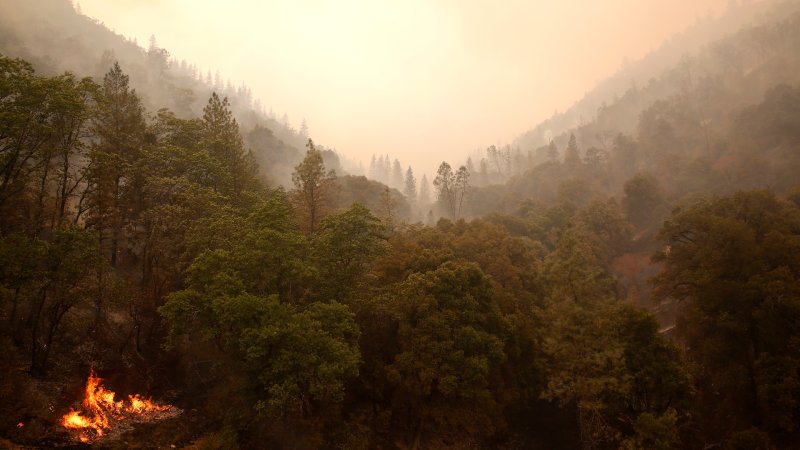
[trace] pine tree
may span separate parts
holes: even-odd
[[[307,122],[305,118],[303,118],[301,124],[299,132],[301,138],[307,139],[309,136],[309,130],[307,124]]]
[[[409,166],[406,172],[404,190],[404,194],[408,202],[412,204],[416,203],[417,197],[416,180],[413,174],[412,168]]]
[[[333,170],[326,171],[321,154],[314,146],[313,141],[309,139],[307,145],[308,150],[304,159],[295,169],[292,175],[292,179],[295,187],[292,192],[305,229],[309,233],[313,233],[317,227],[332,199],[336,175]]]
[[[221,162],[226,169],[230,180],[229,192],[239,194],[244,190],[251,186],[255,178],[255,166],[250,155],[245,151],[238,124],[231,111],[227,97],[221,100],[215,91],[210,98],[208,104],[204,107],[203,122],[205,137],[205,145],[211,155]],[[228,186],[222,185],[217,187],[224,192],[228,190]]]
[[[456,216],[455,205],[456,205],[455,188],[456,177],[452,170],[452,167],[446,162],[442,162],[439,167],[437,174],[432,184],[436,190],[436,198],[438,203],[447,210],[451,219],[455,220]]]
[[[579,151],[575,135],[571,134],[564,156],[564,162],[566,165],[574,167],[579,165],[581,162]]]
[[[116,266],[125,220],[126,205],[124,204],[125,188],[131,186],[127,179],[131,167],[139,157],[145,129],[144,109],[136,92],[129,87],[129,77],[123,73],[118,63],[115,63],[111,70],[105,75],[97,103],[97,112],[92,123],[92,130],[96,138],[91,151],[90,181],[92,185],[93,220],[101,238],[101,250],[109,252],[109,258],[112,266]]]
[[[391,160],[388,154],[384,156],[383,163],[383,174],[384,172],[383,180],[384,184],[391,184],[391,179],[392,169]]]
[[[403,189],[402,188],[404,181],[402,168],[399,160],[395,159],[392,168],[392,174],[391,183],[392,187],[399,189]]]

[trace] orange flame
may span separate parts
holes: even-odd
[[[73,409],[62,417],[61,422],[62,426],[76,433],[76,437],[83,442],[89,442],[101,438],[115,425],[127,422],[145,422],[161,419],[173,414],[168,413],[178,411],[171,405],[159,405],[137,394],[129,395],[127,403],[123,400],[115,401],[116,394],[102,386],[102,379],[95,376],[93,369],[88,376],[81,412]]]

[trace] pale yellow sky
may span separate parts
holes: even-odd
[[[272,107],[279,117],[285,112],[295,128],[305,116],[314,140],[364,162],[373,154],[389,154],[430,174],[443,158],[458,163],[474,149],[506,143],[558,110],[565,110],[601,80],[615,73],[625,58],[636,60],[703,16],[720,13],[730,0],[285,0],[237,0],[215,1],[183,0],[80,0],[82,11],[145,46],[151,34],[175,57],[196,63],[201,70],[218,70],[237,85],[244,81],[268,109]]]

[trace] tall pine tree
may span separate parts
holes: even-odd
[[[253,186],[255,182],[255,166],[252,155],[245,151],[244,145],[236,119],[232,115],[227,97],[221,100],[216,93],[212,93],[208,103],[204,109],[203,120],[205,135],[205,145],[210,154],[220,162],[226,170],[229,180],[219,187],[221,191],[237,195]]]
[[[104,77],[97,103],[97,110],[91,127],[96,139],[91,150],[90,181],[92,185],[92,219],[101,239],[101,251],[108,254],[112,266],[116,267],[128,208],[125,203],[126,195],[125,189],[131,186],[129,178],[131,168],[140,155],[145,130],[144,111],[140,98],[129,85],[129,77],[123,73],[117,62]]]

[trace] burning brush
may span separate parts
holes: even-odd
[[[116,394],[103,386],[101,378],[97,377],[92,369],[88,377],[81,409],[77,411],[73,409],[61,418],[61,424],[72,432],[74,436],[82,442],[91,442],[101,438],[113,430],[121,431],[129,428],[134,423],[152,422],[176,416],[180,413],[179,409],[169,405],[158,404],[137,394],[129,395],[127,400],[115,401]]]

